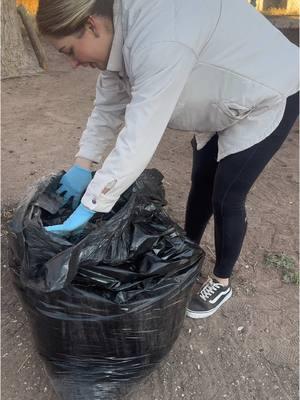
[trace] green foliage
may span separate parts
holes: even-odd
[[[296,267],[296,263],[293,258],[282,253],[283,254],[272,254],[268,253],[270,254],[265,254],[264,258],[264,262],[266,266],[276,268],[280,270],[282,274],[282,278],[284,282],[289,283],[291,283],[299,285],[299,271],[297,271]]]

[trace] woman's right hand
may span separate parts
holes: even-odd
[[[73,211],[78,205],[82,196],[92,179],[92,174],[90,170],[82,167],[76,164],[74,164],[63,176],[60,181],[60,186],[57,193],[63,196],[64,200],[64,204],[73,196],[72,206]]]

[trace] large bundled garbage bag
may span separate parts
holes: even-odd
[[[62,206],[62,199],[54,193],[58,187],[61,173],[40,180],[19,206],[10,225],[10,264],[15,284],[29,316],[37,350],[43,359],[56,392],[63,400],[106,400],[123,399],[140,379],[146,377],[169,352],[178,336],[185,316],[185,309],[190,296],[192,286],[199,272],[204,256],[203,251],[186,237],[182,229],[170,219],[163,207],[165,203],[162,176],[157,170],[146,170],[136,182],[123,195],[110,213],[106,214],[97,213],[83,231],[66,238],[59,237],[45,230],[44,226],[61,223],[72,211],[69,204]]]

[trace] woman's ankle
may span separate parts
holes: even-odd
[[[228,286],[229,284],[229,278],[222,278],[218,277],[215,275],[213,275],[213,279],[217,280],[218,282],[224,286]]]

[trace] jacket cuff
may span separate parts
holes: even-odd
[[[96,163],[99,163],[102,157],[101,158],[101,154],[98,154],[93,151],[90,151],[86,149],[80,149],[78,153],[74,156],[84,158]]]
[[[81,202],[85,207],[92,211],[96,212],[107,213],[111,211],[118,199],[117,200],[110,198],[105,194],[101,194],[97,196],[97,197],[88,192],[86,192],[83,197],[82,196]]]

